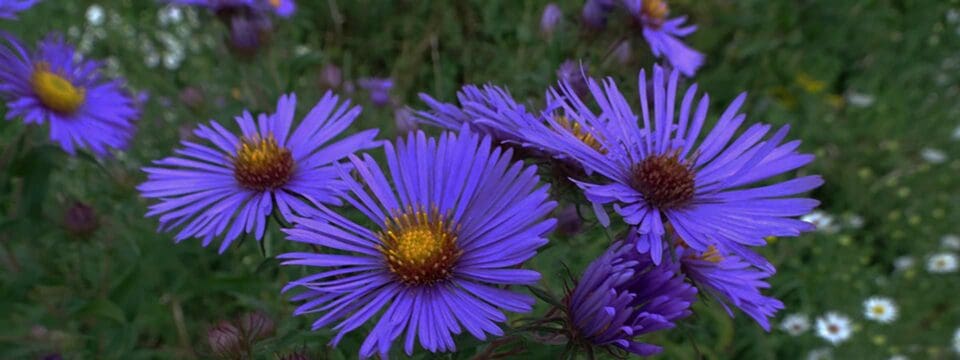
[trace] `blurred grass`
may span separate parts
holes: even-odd
[[[559,1],[565,16],[553,38],[545,39],[537,29],[545,1],[301,1],[298,13],[290,21],[276,20],[272,43],[253,59],[236,59],[222,43],[226,29],[205,12],[186,10],[179,24],[163,24],[153,1],[97,1],[107,11],[102,25],[94,26],[84,18],[91,1],[46,1],[0,26],[31,43],[52,31],[64,32],[92,58],[104,59],[111,70],[151,95],[131,150],[98,164],[67,156],[44,144],[45,129],[25,130],[19,121],[0,122],[0,143],[5,149],[21,140],[34,144],[37,153],[14,160],[0,177],[0,228],[5,268],[0,277],[0,358],[33,358],[60,351],[68,358],[138,359],[211,357],[204,331],[215,322],[255,309],[266,309],[278,322],[277,336],[257,345],[262,359],[303,346],[328,358],[353,358],[365,331],[348,336],[337,349],[325,348],[331,331],[309,332],[310,318],[291,318],[292,307],[278,291],[285,282],[301,275],[301,269],[279,268],[270,256],[294,247],[281,241],[275,228],[266,239],[266,258],[252,239],[221,256],[191,240],[173,246],[171,234],[155,234],[156,220],[142,218],[147,206],[133,188],[145,178],[138,168],[170,153],[185,131],[210,118],[226,123],[242,110],[271,111],[279,94],[296,91],[302,111],[323,93],[319,70],[328,63],[341,67],[345,81],[377,76],[394,78],[393,99],[399,104],[422,107],[415,94],[422,91],[450,101],[461,84],[490,82],[507,86],[515,96],[536,105],[564,59],[582,60],[594,75],[612,76],[632,94],[638,69],[654,63],[644,43],[633,37],[631,58],[625,64],[606,56],[628,30],[624,18],[614,16],[606,31],[584,31],[578,27],[579,1]],[[788,313],[800,312],[815,316],[834,309],[853,317],[858,327],[852,340],[834,349],[836,358],[882,358],[899,353],[915,358],[951,358],[949,341],[960,320],[955,294],[960,293],[957,274],[933,275],[922,270],[924,257],[938,249],[941,235],[960,232],[960,143],[950,137],[959,122],[960,24],[947,11],[960,11],[958,0],[847,1],[679,0],[670,2],[674,14],[688,14],[700,28],[688,41],[707,55],[707,64],[695,79],[711,96],[714,115],[742,90],[751,93],[745,108],[750,120],[791,125],[804,150],[819,157],[804,173],[822,173],[828,183],[815,192],[823,210],[840,220],[855,214],[865,220],[862,228],[845,227],[836,233],[814,233],[798,239],[778,239],[764,252],[780,266],[771,293],[784,300]],[[768,335],[741,314],[731,321],[717,304],[698,304],[698,314],[674,330],[649,339],[666,347],[664,358],[798,358],[827,343],[808,332],[796,338],[776,330]],[[557,293],[562,289],[563,263],[577,274],[608,242],[598,229],[570,238],[557,237],[531,264],[545,274],[543,286]],[[77,240],[59,228],[62,211],[73,199],[89,203],[101,214],[102,228],[88,240]],[[394,138],[393,109],[373,107],[362,91],[336,90],[365,106],[355,129],[379,127],[383,138]],[[899,304],[902,317],[890,326],[867,322],[860,316],[862,299],[875,294],[890,296]],[[528,358],[555,359],[563,349],[527,342]],[[190,87],[202,91],[202,105],[190,107],[180,101],[181,90]],[[919,262],[913,270],[893,272],[892,260],[907,254]],[[945,163],[928,163],[920,154],[924,148],[939,149],[948,155]],[[462,336],[458,358],[468,358],[481,345]],[[169,70],[163,62],[178,45],[185,56]]]

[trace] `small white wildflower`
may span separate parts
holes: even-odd
[[[909,360],[906,356],[897,354],[899,355],[894,355],[889,358],[888,360]]]
[[[848,103],[855,107],[859,107],[863,108],[871,106],[875,101],[874,96],[868,94],[860,93],[853,91],[849,91],[846,96]]]
[[[927,270],[932,273],[951,273],[957,271],[958,263],[956,255],[945,252],[935,254],[930,257],[927,262]]]
[[[308,54],[312,51],[311,50],[308,46],[303,45],[299,45],[294,48],[294,55],[299,56],[303,56]]]
[[[803,314],[792,314],[785,317],[781,323],[780,328],[784,331],[793,336],[797,336],[807,331],[810,327],[810,322],[807,316]]]
[[[99,5],[95,4],[88,7],[85,15],[88,22],[91,26],[98,26],[102,25],[105,19],[105,14],[104,9]]]
[[[822,211],[817,210],[810,213],[801,217],[802,221],[808,222],[814,225],[818,231],[822,231],[828,233],[832,233],[837,232],[838,228],[832,216]]]
[[[960,140],[960,126],[959,126],[955,128],[951,136],[953,140]]]
[[[957,23],[960,19],[960,12],[955,9],[951,9],[947,11],[946,15],[946,19],[948,23]]]
[[[883,323],[889,323],[896,319],[898,312],[897,307],[891,299],[882,297],[871,297],[864,302],[864,316],[868,319]]]
[[[941,239],[941,247],[948,250],[960,250],[960,236],[953,234],[946,234]]]
[[[953,338],[953,343],[954,351],[958,353],[960,353],[960,328],[958,328],[955,332]]]
[[[169,6],[164,8],[163,8],[158,11],[158,19],[160,24],[164,25],[173,24],[177,24],[181,22],[183,18],[183,14],[181,8],[174,6]]]
[[[909,256],[900,256],[894,260],[894,266],[895,270],[899,271],[903,271],[913,267],[915,265],[915,261],[913,257]]]
[[[832,312],[828,312],[824,316],[817,318],[816,322],[817,334],[820,337],[836,345],[849,339],[852,334],[852,322],[847,316]]]
[[[848,226],[853,229],[861,229],[864,224],[864,219],[860,216],[856,214],[851,214],[847,219],[847,226]]]
[[[808,354],[806,360],[828,360],[833,358],[832,354],[832,350],[829,348],[816,348],[818,349],[811,350]]]
[[[947,155],[942,151],[938,149],[928,147],[921,150],[921,157],[926,161],[933,164],[939,164],[945,162],[947,159]]]

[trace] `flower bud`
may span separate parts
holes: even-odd
[[[541,35],[542,34],[547,37],[551,37],[556,29],[563,16],[562,11],[556,3],[550,3],[545,6],[541,19],[540,26]]]
[[[99,222],[95,210],[91,207],[76,200],[63,214],[63,227],[70,233],[79,237],[87,237],[93,234],[99,228]]]
[[[253,342],[274,336],[276,328],[275,323],[269,315],[262,311],[253,311],[255,312],[246,313],[240,316],[238,323],[241,331],[249,341]]]
[[[235,325],[228,321],[222,321],[207,331],[209,345],[214,354],[222,358],[239,358],[243,352],[243,340],[241,331]]]
[[[369,93],[369,97],[371,101],[375,106],[382,107],[390,104],[390,91],[393,86],[393,81],[389,78],[366,78],[357,80],[357,85],[364,89]]]
[[[328,89],[333,89],[339,87],[342,82],[342,73],[341,69],[337,66],[333,64],[325,64],[321,70],[319,76],[319,84],[321,88]]]

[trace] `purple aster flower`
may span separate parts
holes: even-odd
[[[88,148],[98,156],[107,156],[111,149],[125,149],[136,129],[134,122],[139,118],[139,105],[124,88],[121,80],[107,81],[100,76],[99,63],[83,59],[57,35],[51,36],[40,43],[33,54],[28,53],[18,40],[8,35],[2,35],[7,46],[0,46],[0,96],[7,99],[7,119],[21,117],[26,124],[50,124],[50,140],[58,143],[64,151],[72,155],[80,148]]]
[[[728,304],[738,307],[750,316],[766,331],[770,330],[769,318],[774,316],[776,312],[784,308],[784,304],[777,299],[765,296],[761,293],[761,289],[766,289],[771,286],[764,280],[771,276],[771,272],[762,271],[734,255],[722,256],[714,247],[710,247],[705,251],[701,252],[690,249],[686,249],[681,246],[677,248],[677,255],[680,260],[682,272],[688,277],[703,291],[719,301],[732,318],[733,314]]]
[[[306,215],[314,212],[313,206],[321,204],[341,204],[335,193],[343,188],[337,172],[332,165],[355,151],[380,145],[374,138],[379,130],[363,131],[334,142],[333,138],[350,126],[361,110],[348,102],[340,103],[338,97],[328,92],[313,108],[291,133],[296,103],[295,94],[279,98],[276,114],[261,114],[255,119],[248,111],[236,118],[242,134],[238,137],[213,120],[208,125],[202,125],[194,132],[197,137],[209,141],[212,146],[183,140],[183,147],[175,151],[178,155],[153,162],[157,167],[144,167],[149,179],[138,187],[143,197],[159,199],[159,203],[152,205],[146,216],[159,216],[161,232],[181,227],[176,237],[177,242],[190,237],[202,238],[205,247],[215,238],[225,234],[218,252],[223,253],[241,233],[253,234],[258,240],[262,238],[270,214],[276,209],[288,221],[295,215]]]
[[[556,3],[549,3],[544,8],[540,24],[540,32],[546,36],[552,36],[557,26],[562,19],[563,15],[562,11]]]
[[[385,106],[390,104],[390,91],[393,86],[393,81],[389,78],[364,78],[357,81],[358,86],[359,86],[369,93],[369,98],[374,105],[380,107]]]
[[[640,236],[637,246],[638,251],[651,253],[655,263],[659,263],[664,246],[665,221],[669,222],[681,238],[694,250],[705,251],[713,244],[723,254],[736,254],[749,262],[772,271],[772,266],[747,247],[766,245],[766,236],[795,236],[814,227],[810,224],[794,218],[808,213],[819,204],[813,199],[790,197],[818,187],[824,181],[818,176],[807,176],[760,186],[756,183],[799,168],[814,160],[812,155],[798,153],[799,140],[782,143],[790,127],[784,126],[767,138],[771,125],[754,124],[735,137],[746,116],[738,113],[746,97],[743,93],[733,101],[721,115],[714,128],[701,138],[701,130],[707,117],[709,96],[703,95],[694,107],[697,85],[690,86],[682,98],[678,99],[679,74],[675,69],[667,80],[661,67],[654,68],[652,89],[653,99],[649,99],[647,78],[643,70],[639,76],[641,114],[636,114],[612,80],[608,79],[601,84],[591,78],[590,89],[601,112],[597,115],[564,84],[560,90],[566,100],[566,118],[594,137],[602,152],[568,131],[523,130],[526,141],[570,156],[582,165],[606,178],[604,182],[575,181],[593,204],[598,217],[605,226],[610,221],[602,205],[613,203],[614,209],[628,225],[633,225]],[[548,119],[553,129],[567,129],[569,125]],[[642,115],[642,127],[637,123]]]
[[[535,284],[541,276],[537,271],[518,268],[548,242],[545,236],[555,225],[555,219],[544,219],[557,204],[549,200],[548,187],[539,185],[536,167],[513,161],[512,151],[493,146],[489,136],[482,137],[465,127],[457,134],[446,132],[436,140],[418,132],[397,140],[396,146],[384,144],[389,173],[385,174],[371,156],[351,157],[355,171],[341,170],[342,177],[353,196],[344,198],[376,225],[365,227],[328,210],[317,218],[297,220],[297,227],[286,230],[289,239],[337,250],[337,254],[293,253],[281,255],[285,265],[307,265],[326,269],[290,283],[284,290],[300,286],[307,290],[293,299],[306,301],[294,314],[320,313],[312,328],[319,329],[339,320],[331,345],[336,345],[344,336],[380,313],[379,318],[360,348],[359,357],[366,358],[378,353],[385,359],[394,341],[402,335],[405,352],[412,355],[417,338],[424,349],[432,352],[453,351],[455,347],[453,336],[465,330],[480,340],[504,334],[496,323],[506,321],[506,316],[500,311],[529,312],[534,302],[534,298],[508,290],[505,286]]]
[[[696,299],[697,289],[685,282],[678,263],[666,261],[658,265],[652,263],[649,256],[643,256],[634,251],[629,239],[625,242],[617,242],[588,266],[579,282],[566,300],[575,341],[605,348],[616,347],[641,356],[655,355],[661,351],[661,347],[637,341],[638,336],[675,327],[675,322],[692,314],[690,306]]]
[[[687,19],[685,16],[668,19],[669,9],[665,0],[622,0],[623,5],[626,9],[643,27],[642,33],[645,39],[650,46],[653,53],[656,57],[666,57],[670,64],[686,76],[693,76],[699,67],[703,64],[704,58],[703,54],[685,45],[679,38],[685,37],[696,31],[696,25],[683,26]]]
[[[16,19],[16,14],[29,8],[36,4],[40,0],[0,0],[0,19],[6,19],[11,20]]]

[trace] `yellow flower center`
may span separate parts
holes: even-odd
[[[232,159],[234,167],[234,176],[238,183],[245,188],[257,191],[263,191],[278,188],[286,184],[293,175],[294,161],[290,150],[279,146],[275,138],[271,134],[265,138],[256,137],[242,139],[236,157]]]
[[[48,63],[40,62],[36,66],[31,76],[30,81],[33,91],[45,106],[59,113],[66,114],[71,114],[77,110],[83,103],[85,99],[85,89],[74,86],[71,82],[60,75],[51,71]]]
[[[403,283],[409,285],[428,285],[448,279],[452,274],[452,270],[462,253],[457,244],[457,236],[458,228],[435,208],[428,212],[422,209],[409,208],[395,213],[387,220],[386,228],[378,234],[382,244],[377,247],[383,255],[389,270]]]
[[[718,263],[722,261],[723,257],[717,250],[714,245],[710,245],[705,252],[700,255],[700,259],[714,263]]]
[[[879,305],[875,305],[872,309],[871,311],[875,314],[878,315],[882,315],[886,313],[886,308],[883,306]]]
[[[281,5],[281,0],[269,0],[269,4],[273,7],[275,8],[279,8]]]
[[[642,7],[641,11],[648,19],[653,20],[653,25],[660,26],[665,19],[669,11],[669,7],[664,0],[642,0]]]
[[[579,123],[570,121],[565,115],[557,115],[553,118],[557,123],[559,125],[585,144],[589,146],[602,154],[606,154],[607,152],[593,135],[582,127]]]

